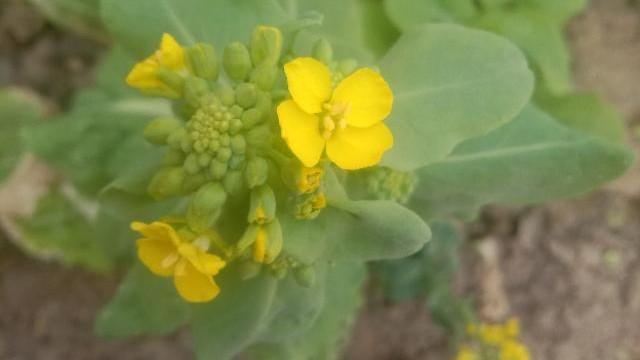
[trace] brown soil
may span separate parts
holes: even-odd
[[[472,241],[466,249],[459,284],[460,292],[476,299],[480,316],[489,321],[515,315],[521,317],[524,337],[536,360],[640,360],[640,328],[636,325],[640,315],[640,246],[638,242],[640,209],[640,170],[635,170],[623,179],[584,199],[563,201],[544,206],[521,209],[489,208],[478,221],[467,228]],[[28,259],[0,238],[0,359],[189,359],[189,339],[184,333],[162,338],[146,338],[123,342],[106,342],[92,335],[92,318],[116,289],[117,277],[101,277],[84,271]],[[0,85],[17,84],[34,89],[45,97],[65,107],[75,87],[91,82],[89,70],[100,52],[99,47],[88,41],[57,31],[19,0],[0,0]],[[587,12],[574,21],[570,29],[576,60],[577,81],[581,88],[598,90],[616,105],[633,129],[640,126],[640,108],[636,88],[640,81],[640,8],[633,2],[622,0],[595,0]],[[345,357],[354,360],[391,360],[446,359],[450,357],[445,336],[430,320],[423,303],[388,304],[374,294],[362,311]]]

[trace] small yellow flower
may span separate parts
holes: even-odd
[[[499,360],[530,360],[530,354],[527,348],[522,344],[515,340],[509,340],[502,343],[500,351]]]
[[[206,302],[212,300],[219,294],[220,290],[213,278],[226,264],[220,257],[206,252],[211,238],[218,235],[213,232],[197,236],[190,233],[178,234],[172,226],[164,222],[157,221],[150,224],[135,221],[131,225],[132,230],[140,233],[143,237],[137,241],[138,257],[155,275],[166,277],[173,276],[175,286],[179,294],[186,300],[190,302]]]
[[[392,110],[393,95],[386,81],[374,70],[367,68],[359,69],[343,80],[332,90],[331,72],[326,65],[312,58],[305,57],[296,59],[286,64],[284,68],[292,100],[286,100],[279,105],[277,110],[282,136],[291,150],[306,167],[313,167],[318,163],[325,149],[329,159],[342,169],[353,170],[372,166],[378,163],[385,152],[393,146],[393,137],[390,130],[383,122]]]
[[[467,346],[461,346],[459,350],[455,359],[456,360],[479,360],[479,358],[476,352],[471,348]]]
[[[161,41],[159,50],[144,60],[136,64],[127,76],[126,81],[128,85],[143,91],[154,92],[161,93],[167,95],[175,92],[157,77],[157,72],[160,68],[164,68],[179,72],[183,72],[186,68],[184,50],[170,34],[164,33]]]
[[[303,194],[307,194],[312,193],[317,190],[320,186],[322,177],[324,173],[323,169],[319,167],[308,167],[300,166],[300,172],[296,186],[299,193]]]

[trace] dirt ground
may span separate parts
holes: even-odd
[[[583,199],[562,201],[547,205],[518,209],[488,208],[479,220],[466,228],[471,240],[464,253],[464,265],[457,286],[461,292],[475,298],[480,316],[486,320],[499,320],[508,315],[521,317],[524,339],[536,360],[636,360],[640,359],[640,263],[640,200],[640,171],[639,167],[619,181]],[[185,332],[162,338],[145,338],[119,342],[105,342],[95,338],[91,330],[94,314],[111,296],[117,285],[117,276],[107,278],[26,258],[7,242],[0,239],[0,360],[63,359],[189,359],[189,339]],[[91,82],[91,69],[101,51],[94,43],[58,31],[18,0],[0,0],[0,86],[14,84],[29,87],[62,108],[68,104],[74,89]],[[640,79],[640,6],[629,0],[594,0],[589,10],[574,21],[569,30],[576,59],[577,84],[582,88],[597,90],[614,103],[627,120],[632,141],[637,148],[640,135],[640,101],[636,101]],[[356,360],[445,360],[450,358],[445,336],[430,320],[423,303],[388,304],[377,294],[372,294],[356,324],[345,358]]]

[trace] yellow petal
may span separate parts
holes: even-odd
[[[156,72],[159,66],[157,62],[152,58],[148,58],[141,62],[137,63],[127,76],[126,81],[129,86],[139,89],[148,90],[158,89],[166,87],[166,85],[156,78]]]
[[[378,164],[385,151],[392,147],[393,143],[393,137],[388,127],[381,122],[371,127],[365,128],[359,128],[347,126],[345,129],[337,129],[327,143],[327,155],[336,165],[345,170],[354,170],[372,166]]]
[[[220,289],[214,281],[212,276],[199,272],[190,262],[183,258],[176,267],[176,270],[174,276],[174,283],[178,292],[186,301],[193,302],[208,302],[215,298],[219,294]]]
[[[174,269],[176,262],[180,259],[175,247],[172,243],[163,240],[145,239],[139,239],[137,242],[138,257],[145,266],[155,274],[159,276],[169,276],[173,274]]]
[[[288,100],[283,102],[278,106],[277,110],[282,137],[288,145],[290,149],[303,164],[308,167],[313,167],[318,163],[325,145],[325,139],[320,135],[319,122],[319,118],[315,115],[309,114],[305,112],[292,100]]]
[[[337,104],[343,103],[348,105],[348,110],[345,117],[346,122],[350,125],[356,127],[369,127],[381,121],[388,116],[392,109],[393,95],[389,86],[380,74],[368,68],[364,68],[358,70],[339,83],[333,94],[332,103]]]
[[[297,58],[290,62],[284,65],[284,69],[288,84],[288,88],[294,101],[299,105],[301,109],[310,114],[315,114],[322,111],[322,105],[329,100],[331,93],[331,75],[329,70],[326,65],[315,59],[307,57]]]
[[[184,52],[183,48],[178,43],[173,36],[167,33],[164,33],[161,40],[159,56],[160,56],[160,61],[162,65],[169,68],[173,70],[179,70],[185,68]]]
[[[265,263],[266,247],[267,237],[266,230],[261,226],[258,230],[255,241],[253,247],[253,261],[260,263]]]
[[[146,224],[141,222],[131,222],[131,229],[142,234],[146,238],[154,240],[164,240],[168,241],[176,246],[180,244],[180,239],[175,230],[168,224],[163,222],[157,221],[150,224]]]

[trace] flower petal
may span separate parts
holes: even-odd
[[[393,137],[390,131],[386,125],[381,122],[371,127],[365,128],[359,128],[348,126],[344,129],[337,129],[327,143],[327,155],[336,165],[345,170],[354,170],[372,166],[378,164],[384,152],[392,147],[393,143]]]
[[[159,56],[160,56],[160,63],[164,66],[169,68],[173,70],[179,70],[185,67],[184,51],[183,49],[173,36],[167,33],[164,33],[161,40]]]
[[[265,261],[267,242],[267,234],[263,226],[260,226],[257,233],[255,241],[253,245],[253,251],[252,256],[254,261],[258,263],[264,263]]]
[[[204,274],[198,271],[190,262],[183,258],[176,267],[174,278],[174,284],[179,294],[186,300],[190,302],[207,302],[215,298],[219,294],[220,289],[213,279],[211,275]]]
[[[330,98],[332,89],[330,72],[326,65],[315,59],[308,57],[302,57],[285,64],[284,69],[288,84],[288,88],[294,101],[299,105],[301,109],[310,114],[315,114],[322,111],[322,105]]]
[[[392,109],[393,95],[389,86],[380,74],[369,68],[364,68],[358,70],[339,83],[333,94],[332,103],[344,103],[349,105],[349,109],[346,115],[345,119],[348,124],[355,127],[369,127],[381,121],[388,116]]]
[[[179,258],[174,245],[167,241],[151,239],[139,239],[137,242],[138,257],[145,266],[156,275],[165,277],[173,275],[175,265]]]
[[[292,100],[288,100],[283,102],[278,106],[277,110],[282,137],[288,145],[291,150],[305,166],[310,167],[314,166],[318,163],[325,145],[325,139],[320,135],[319,122],[319,118],[315,115],[309,114],[305,112]]]
[[[156,72],[159,66],[157,62],[152,58],[148,58],[136,64],[132,70],[129,73],[126,79],[127,84],[132,87],[143,90],[152,90],[165,88],[167,86],[156,77]]]
[[[180,239],[175,230],[168,224],[163,222],[157,221],[150,224],[147,224],[140,222],[135,221],[131,223],[131,229],[142,234],[146,238],[154,240],[163,240],[172,243],[176,246],[180,244]]]

